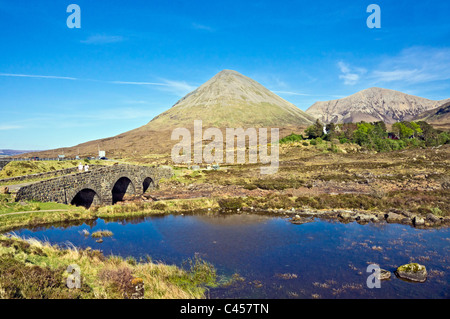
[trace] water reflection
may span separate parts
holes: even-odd
[[[79,247],[101,249],[106,255],[111,254],[134,257],[138,260],[149,256],[164,263],[182,265],[184,260],[197,254],[215,265],[219,274],[229,277],[237,273],[239,277],[235,284],[210,291],[211,298],[233,297],[240,298],[449,298],[449,255],[450,231],[446,229],[421,230],[402,225],[390,224],[376,224],[360,225],[356,223],[344,224],[338,222],[317,220],[303,225],[294,225],[283,218],[252,214],[229,215],[211,214],[203,215],[167,215],[134,219],[119,219],[107,222],[100,219],[86,223],[16,231],[19,235],[47,240],[56,244],[63,244],[68,241]],[[373,262],[392,272],[400,265],[415,261],[427,266],[429,279],[423,284],[406,283],[392,275],[391,281],[383,281],[381,289],[370,289],[366,287],[367,266]],[[80,235],[82,230],[93,232],[100,229],[109,229],[115,234],[112,238],[105,238],[103,243],[96,243],[92,237]]]

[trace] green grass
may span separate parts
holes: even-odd
[[[87,220],[96,218],[93,212],[80,207],[50,202],[41,202],[27,201],[15,202],[13,196],[11,195],[0,194],[0,231],[2,232],[21,227],[30,227],[54,223],[81,220]]]
[[[111,237],[113,236],[113,232],[112,232],[108,230],[98,230],[100,231],[96,231],[90,235],[94,238]]]
[[[131,298],[136,285],[144,285],[144,298],[153,299],[185,299],[204,298],[208,287],[213,287],[217,285],[217,275],[213,266],[197,257],[187,261],[188,267],[184,269],[176,266],[150,262],[129,262],[120,257],[114,256],[106,257],[99,251],[90,249],[82,250],[74,247],[65,249],[32,239],[25,239],[0,235],[0,299],[116,299]],[[69,274],[66,269],[70,265],[76,265],[80,268],[81,289],[69,289],[66,285]]]
[[[46,210],[70,210],[79,211],[80,209],[73,206],[58,203],[50,202],[43,202],[25,201],[15,202],[14,197],[8,194],[0,194],[0,216],[6,214],[17,212],[37,211]]]
[[[303,135],[299,134],[291,133],[291,134],[279,140],[279,143],[282,144],[297,142],[303,141],[304,140]]]
[[[120,217],[121,218],[187,212],[205,210],[209,208],[215,209],[219,207],[217,200],[206,198],[158,201],[156,202],[134,202],[123,205],[112,205],[99,207],[95,206],[88,209],[81,207],[56,203],[32,202],[27,201],[19,202],[15,202],[12,195],[0,195],[0,232],[26,227],[32,227],[58,223],[91,220],[99,218],[108,219]]]
[[[13,177],[28,175],[47,172],[65,169],[70,168],[77,167],[81,161],[84,165],[86,161],[73,160],[75,161],[13,161],[7,164],[0,172],[0,179],[5,179]],[[88,161],[89,165],[111,165],[115,162],[95,160]]]
[[[416,191],[406,192],[396,191],[379,194],[341,194],[333,195],[329,194],[296,196],[292,196],[275,193],[259,197],[233,197],[216,199],[220,208],[231,210],[235,210],[244,207],[252,207],[265,210],[268,209],[300,209],[307,208],[316,210],[335,209],[357,209],[369,211],[387,211],[393,208],[408,211],[421,215],[432,213],[438,216],[448,216],[450,209],[450,204],[446,200],[450,195],[450,191],[446,190],[440,190],[436,191]]]

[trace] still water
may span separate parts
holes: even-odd
[[[215,266],[220,276],[227,277],[237,273],[243,279],[230,286],[210,290],[208,297],[213,298],[443,298],[448,299],[450,295],[450,228],[425,230],[394,224],[376,224],[360,225],[356,223],[345,224],[317,219],[313,222],[301,225],[293,225],[285,218],[247,214],[225,215],[213,214],[209,215],[170,215],[129,220],[106,221],[99,219],[91,224],[33,229],[24,229],[14,232],[20,236],[36,238],[63,246],[69,242],[78,247],[102,250],[105,255],[113,254],[125,257],[131,256],[138,260],[150,256],[152,260],[182,266],[185,260],[197,254]],[[398,266],[410,262],[417,262],[426,266],[428,271],[428,280],[424,283],[410,283],[399,279],[392,273]],[[392,272],[391,280],[381,281],[381,288],[368,289],[366,282],[368,277],[367,266],[373,263]],[[105,229],[113,231],[114,237],[104,238],[104,243],[97,243],[95,239],[81,234],[83,230],[91,232]]]

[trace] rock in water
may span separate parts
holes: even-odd
[[[404,216],[402,215],[391,212],[389,212],[386,217],[386,221],[389,223],[400,223],[404,218]]]
[[[413,222],[415,226],[423,226],[425,223],[424,219],[422,217],[416,216],[415,215]]]
[[[425,282],[427,278],[427,271],[425,266],[415,263],[409,263],[411,264],[406,264],[399,267],[396,269],[395,273],[399,278],[404,279],[415,282]]]
[[[386,280],[390,279],[391,275],[391,272],[383,269],[380,269],[379,280]]]

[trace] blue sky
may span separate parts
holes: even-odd
[[[436,100],[450,97],[450,2],[434,0],[413,1],[409,0],[384,1],[378,0],[254,1],[216,0],[212,1],[116,0],[24,1],[0,0],[0,149],[47,149],[74,145],[94,139],[109,137],[146,124],[155,116],[168,109],[180,98],[224,69],[232,69],[252,78],[305,111],[314,102],[340,98],[373,86],[392,89]],[[368,29],[366,7],[373,2],[381,7],[381,29]],[[81,29],[69,29],[65,23],[69,14],[65,9],[73,2],[81,7]]]

